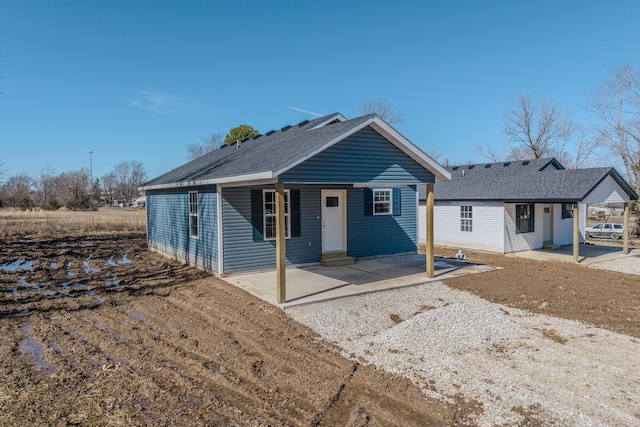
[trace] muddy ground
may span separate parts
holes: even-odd
[[[202,272],[147,251],[143,234],[122,236],[9,241],[2,244],[0,255],[0,425],[453,425],[478,407],[455,396],[453,405],[429,400],[409,381],[342,358],[337,347],[324,343],[310,330],[292,321],[283,311]],[[563,263],[543,262],[469,252],[469,260],[505,267],[501,270],[446,281],[449,286],[473,292],[489,300],[550,315],[584,321],[633,336],[640,336],[640,277],[591,269]],[[452,255],[441,249],[438,254]]]
[[[409,381],[345,359],[337,347],[325,343],[308,329],[291,320],[285,313],[220,280],[147,251],[143,234],[130,236],[29,241],[19,240],[3,243],[0,262],[0,425],[309,425],[450,425],[473,408],[473,402],[448,405],[426,399]]]

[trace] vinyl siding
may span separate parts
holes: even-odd
[[[401,186],[401,216],[383,215],[364,216],[364,188],[348,189],[347,194],[347,254],[355,258],[400,253],[417,252],[416,213],[416,186]]]
[[[270,187],[253,187],[223,188],[222,192],[223,228],[224,273],[270,268],[274,268],[276,264],[275,240],[253,240],[253,228],[251,220],[251,189],[274,188]],[[285,185],[285,189],[300,188],[301,222],[301,236],[292,238],[286,240],[286,258],[287,264],[301,264],[319,262],[321,258],[321,222],[319,218],[321,202],[320,187],[309,187],[289,186]]]
[[[505,229],[504,236],[504,253],[543,248],[543,208],[544,204],[540,203],[534,204],[534,232],[516,234],[515,218],[516,216],[516,204],[514,203],[505,203],[504,214],[504,225]],[[524,203],[516,203],[518,204],[526,204]]]
[[[615,181],[614,179],[608,176],[583,200],[583,203],[591,204],[594,203],[622,203],[627,202],[631,199],[628,196]]]
[[[434,244],[440,246],[447,246],[465,249],[472,249],[504,253],[504,204],[500,202],[436,202],[434,208]],[[472,231],[461,231],[460,217],[460,206],[472,206]],[[420,205],[421,210],[426,211],[426,206]],[[423,233],[426,228],[422,226]]]
[[[198,219],[199,235],[198,239],[189,237],[189,196],[188,191],[167,191],[147,192],[148,243],[149,247],[169,256],[200,267],[210,271],[217,271],[218,265],[218,245],[216,193],[214,189],[199,189],[198,194]]]
[[[553,229],[553,244],[558,245],[569,245],[573,243],[573,226],[574,222],[573,218],[568,218],[562,219],[562,204],[554,204]],[[580,203],[579,206],[579,214],[580,216],[579,221],[582,225],[583,221],[582,218],[586,212],[584,204]],[[580,242],[584,242],[584,226],[580,226]]]
[[[434,176],[412,159],[370,127],[366,127],[284,173],[279,178],[280,182],[313,183],[405,183],[409,184],[434,182]]]

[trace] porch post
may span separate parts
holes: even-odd
[[[434,183],[430,183],[426,185],[426,246],[425,250],[426,262],[426,274],[429,279],[434,277]]]
[[[629,213],[629,202],[625,202],[627,203],[624,203],[624,210],[623,223],[624,227],[623,236],[623,252],[625,255],[628,254],[629,238],[628,239],[629,231],[628,223]]]
[[[285,218],[285,214],[284,183],[275,183],[276,213],[276,259],[277,281],[277,303],[286,303],[286,241]]]
[[[579,260],[579,205],[576,201],[573,208],[573,219],[574,223],[573,232],[573,262],[578,264]]]

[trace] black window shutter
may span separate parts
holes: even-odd
[[[401,216],[401,189],[396,187],[395,186],[392,190],[393,210],[393,216]]]
[[[290,193],[290,199],[291,207],[290,205],[291,213],[290,211],[291,219],[291,237],[301,237],[301,225],[300,202],[300,189],[291,189],[289,195]]]
[[[373,192],[371,188],[364,188],[364,216],[373,216]]]
[[[253,240],[264,240],[263,221],[263,209],[262,190],[257,190],[253,189],[251,192],[251,210],[253,230]]]

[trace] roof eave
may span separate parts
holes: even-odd
[[[199,180],[182,181],[170,183],[151,185],[145,185],[138,188],[142,191],[159,190],[181,188],[204,186],[222,184],[242,184],[250,181],[251,183],[264,181],[265,183],[277,181],[271,171],[266,172],[263,172],[216,178]]]

